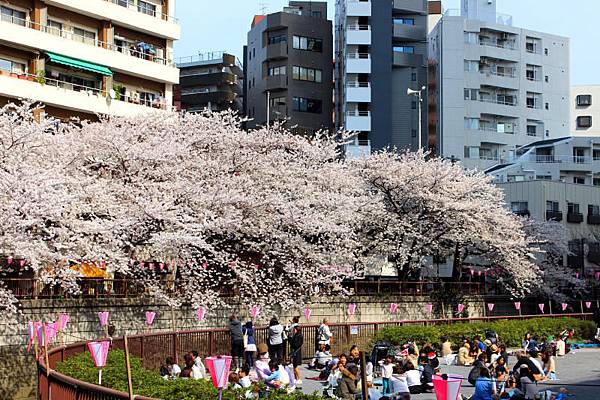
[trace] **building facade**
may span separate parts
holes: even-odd
[[[179,82],[179,73],[173,61],[173,42],[180,38],[180,28],[174,16],[175,0],[4,0],[0,0],[0,104],[23,98],[43,103],[45,113],[60,118],[79,117],[95,119],[97,114],[116,115],[130,115],[146,111],[150,108],[167,109],[172,105],[173,85]]]
[[[440,156],[461,160],[465,167],[484,170],[495,165],[513,160],[518,147],[543,139],[567,136],[570,130],[569,113],[569,38],[512,27],[512,17],[496,13],[496,0],[462,0],[462,10],[447,10],[430,35],[429,42],[430,66],[436,70],[436,76],[429,80],[437,83],[432,94],[437,100],[432,106],[438,116],[436,129],[430,135]]]
[[[427,36],[428,0],[395,0],[386,2],[371,0],[336,0],[336,128],[357,132],[354,142],[347,146],[346,152],[350,157],[369,153],[373,150],[391,147],[417,150],[419,141],[419,101],[417,97],[407,95],[407,89],[419,90],[427,84]],[[421,120],[422,144],[426,140],[427,114],[426,91],[423,91],[422,116]]]
[[[243,67],[239,60],[233,55],[223,52],[212,52],[179,59],[177,65],[180,71],[180,83],[175,89],[178,104],[178,108],[190,112],[195,112],[207,109],[213,111],[220,111],[231,110],[243,113]]]
[[[253,129],[277,121],[284,122],[289,129],[301,134],[314,132],[321,129],[331,129],[333,124],[333,48],[332,23],[327,18],[327,2],[291,1],[283,11],[267,15],[255,16],[249,33],[244,60],[245,89],[246,101],[245,106],[246,116],[250,118],[247,127]]]
[[[600,136],[600,85],[578,85],[571,88],[571,134],[575,136]]]

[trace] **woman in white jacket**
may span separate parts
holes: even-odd
[[[275,360],[281,362],[283,358],[283,334],[284,328],[278,321],[274,316],[270,321],[268,331],[268,344],[270,359]]]

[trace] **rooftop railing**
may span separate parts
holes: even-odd
[[[178,23],[178,18],[163,13],[149,7],[145,7],[139,4],[137,4],[132,0],[103,0],[123,7],[132,10],[164,20],[169,22]]]

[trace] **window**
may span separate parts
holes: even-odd
[[[600,215],[600,206],[596,205],[588,205],[588,214],[591,215]]]
[[[547,74],[545,77],[545,82],[548,83],[549,81],[549,77]]]
[[[583,251],[583,242],[580,240],[570,240],[568,243],[569,253],[574,254],[572,255],[578,256],[582,255]]]
[[[256,57],[255,52],[256,48],[253,48],[252,51],[252,55],[254,59]]]
[[[580,116],[576,118],[577,127],[580,128],[590,128],[592,125],[592,116]]]
[[[523,214],[527,212],[528,212],[528,202],[524,201],[518,201],[516,202],[511,202],[511,211],[516,214]]]
[[[157,15],[156,14],[156,5],[153,4],[145,1],[139,0],[138,1],[138,11],[145,14],[153,16]]]
[[[394,46],[393,51],[395,52],[411,54],[414,54],[415,50],[414,46]]]
[[[568,203],[568,213],[571,214],[579,214],[579,204],[575,203]]]
[[[411,80],[412,82],[416,82],[417,80],[417,74],[416,72],[412,72],[411,75]]]
[[[268,38],[268,43],[269,45],[274,44],[283,43],[287,43],[287,35],[278,35],[276,36],[272,36]]]
[[[74,38],[75,40],[87,43],[95,44],[96,34],[95,32],[85,30],[85,29],[75,27],[73,30]]]
[[[62,31],[63,29],[63,24],[57,21],[56,21],[49,19],[47,21],[47,32],[54,35],[61,36]]]
[[[467,72],[478,72],[480,64],[479,61],[465,60],[464,63],[464,71]]]
[[[317,18],[322,18],[322,14],[321,11],[311,11],[311,16]]]
[[[474,101],[478,100],[479,89],[464,89],[464,96],[465,100],[474,100]]]
[[[527,135],[530,136],[536,136],[537,134],[537,125],[527,125]]]
[[[585,107],[586,106],[590,106],[592,103],[592,96],[590,95],[577,95],[576,100],[577,107],[578,106],[582,107],[581,106]]]
[[[269,76],[275,76],[282,75],[286,75],[286,66],[279,66],[277,67],[273,67],[269,68],[268,73]]]
[[[600,178],[594,178],[593,181],[593,186],[600,186]]]
[[[465,117],[464,122],[465,129],[470,130],[479,130],[480,128],[480,120],[477,118],[466,118]]]
[[[411,136],[412,138],[416,138],[417,136],[417,131],[416,129],[412,129],[411,132]]]
[[[140,96],[140,100],[141,104],[147,105],[149,106],[153,104],[157,98],[158,97],[155,93],[149,92],[139,92]]]
[[[579,184],[584,185],[585,183],[585,178],[581,177],[574,177],[573,179],[573,183],[575,184]]]
[[[417,108],[417,101],[413,100],[411,103],[411,109],[416,110]]]
[[[320,39],[299,36],[293,35],[293,47],[294,49],[310,51],[317,52],[323,52],[323,41]]]
[[[89,79],[71,75],[60,73],[58,79],[58,80],[63,82],[70,83],[73,91],[85,91],[91,89],[97,89],[99,86],[99,82]]]
[[[549,104],[547,101],[545,104],[545,109],[548,110],[549,110]]]
[[[293,74],[293,79],[303,81],[307,81],[319,83],[322,83],[322,70],[297,66],[293,66],[292,70]]]
[[[284,97],[271,97],[269,101],[272,108],[276,108],[287,105],[286,104],[286,98]]]
[[[24,63],[21,63],[6,59],[4,59],[0,58],[0,70],[2,70],[18,74],[22,74],[26,72],[26,67]]]
[[[538,180],[543,180],[548,181],[552,180],[552,176],[550,175],[537,175],[536,178]]]
[[[537,109],[541,108],[541,94],[539,94],[531,92],[527,92],[526,103],[527,108]]]
[[[546,56],[549,55],[549,51],[548,48],[545,48],[544,51],[544,53]]]
[[[596,149],[593,149],[592,154],[593,160],[595,161],[600,160],[600,150]]]
[[[546,211],[551,212],[559,212],[559,203],[555,201],[546,201]]]
[[[26,25],[26,13],[21,11],[15,10],[8,7],[3,6],[0,7],[1,19],[3,21],[24,26]]]
[[[293,97],[293,111],[312,113],[320,114],[322,111],[322,101],[317,99],[312,99],[300,97]]]
[[[394,24],[405,25],[415,25],[415,21],[414,18],[394,18],[393,22]]]

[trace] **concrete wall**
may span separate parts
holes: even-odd
[[[116,327],[116,335],[132,334],[148,332],[145,327],[145,311],[156,311],[157,315],[151,331],[166,331],[179,330],[225,327],[231,310],[208,310],[205,322],[199,323],[195,316],[195,310],[188,307],[178,308],[172,311],[169,307],[145,302],[141,299],[122,299],[120,300],[46,300],[24,301],[22,305],[22,314],[17,325],[11,326],[0,324],[0,394],[1,400],[18,399],[34,399],[37,382],[34,357],[30,354],[26,354],[27,338],[27,321],[34,320],[52,321],[62,312],[68,312],[71,317],[64,340],[68,343],[103,338],[103,332],[100,328],[97,315],[98,311],[110,311],[109,321]],[[322,303],[316,302],[310,305],[313,312],[309,323],[317,324],[326,316],[332,323],[341,322],[371,322],[397,319],[406,320],[429,318],[425,311],[425,304],[430,303],[428,297],[403,298],[383,296],[379,298],[341,298]],[[473,299],[466,305],[472,318],[483,314],[483,304],[481,300]],[[302,309],[284,313],[279,317],[282,323],[290,320],[293,315],[302,315]],[[352,302],[358,304],[356,313],[352,318],[346,319],[347,305]],[[232,304],[232,310],[238,310],[245,320],[249,316],[246,305]],[[390,302],[399,303],[398,314],[393,318],[389,313]],[[272,315],[264,315],[262,319],[268,319]],[[303,316],[300,322],[307,323]]]

